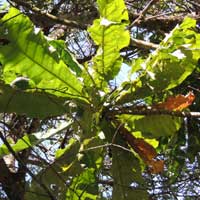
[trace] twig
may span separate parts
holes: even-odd
[[[140,109],[129,107],[122,107],[124,108],[119,108],[116,110],[112,110],[107,112],[106,116],[111,118],[111,119],[115,118],[116,115],[126,114],[135,115],[168,115],[178,117],[198,118],[200,118],[200,112],[196,112],[180,111],[176,111],[162,110],[154,109],[150,108]]]
[[[184,13],[184,15],[182,14],[174,16],[173,15],[167,16],[160,15],[154,16],[152,16],[145,18],[144,23],[152,23],[156,21],[158,21],[162,24],[173,23],[179,23],[183,21],[186,16]],[[188,14],[187,16],[192,18],[198,21],[200,20],[200,15]]]
[[[188,88],[189,88],[195,91],[200,93],[200,90],[189,85]]]
[[[43,12],[42,10],[35,6],[31,5],[28,3],[24,1],[18,0],[11,0],[17,4],[25,7],[33,12],[34,12],[54,22],[54,23],[61,24],[71,27],[85,30],[87,28],[87,24],[81,24],[73,20],[63,19],[61,18],[46,12]]]
[[[190,1],[187,2],[191,4],[195,7],[196,7],[200,8],[200,4],[196,2]]]
[[[138,17],[133,21],[129,27],[132,27],[137,24],[140,23],[141,20],[147,12],[148,10],[157,0],[151,0],[140,13]]]
[[[160,45],[149,42],[137,39],[131,38],[131,40],[130,44],[137,47],[147,49],[157,49],[159,46]]]
[[[168,16],[170,15],[168,14],[173,14],[171,11],[169,12],[161,13],[159,14],[147,17],[145,20],[149,20],[161,17],[165,16],[163,17]]]
[[[120,129],[123,124],[122,123],[118,125],[116,130],[115,131],[115,132],[112,139],[112,144],[114,144],[115,140],[116,137]]]
[[[102,145],[101,145],[88,148],[81,151],[78,153],[81,153],[94,150],[101,148],[112,147],[120,148],[121,149],[128,152],[133,153],[131,150],[120,145],[111,143],[106,144]]]

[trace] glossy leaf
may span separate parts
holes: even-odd
[[[14,8],[11,8],[8,14],[3,17],[0,22],[1,23],[0,32],[3,38],[7,39],[9,42],[8,44],[0,47],[0,60],[3,66],[3,78],[7,83],[11,83],[15,79],[18,74],[22,76],[30,78],[34,83],[35,87],[40,88],[50,93],[60,96],[81,99],[85,98],[82,92],[82,84],[71,71],[69,67],[65,63],[62,59],[58,58],[55,53],[53,53],[54,50],[42,33],[40,31],[37,33],[28,17],[21,15],[19,11]],[[68,65],[74,65],[73,61],[70,57]]]
[[[123,0],[111,0],[107,1],[103,0],[99,0],[98,5],[100,13],[100,19],[96,19],[93,24],[88,30],[91,36],[94,41],[99,47],[96,55],[93,59],[94,79],[98,87],[102,88],[102,84],[107,83],[111,80],[117,75],[122,64],[122,59],[120,56],[120,49],[128,45],[130,39],[129,32],[125,28],[126,24],[125,21],[128,21],[128,14]]]

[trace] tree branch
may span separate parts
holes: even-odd
[[[142,40],[137,39],[133,38],[131,38],[130,44],[133,46],[140,47],[138,48],[151,49],[156,49],[160,46],[157,44],[156,44]]]
[[[198,21],[196,22],[200,22],[200,14],[193,15],[193,14],[186,15],[182,14],[178,14],[180,15],[169,15],[171,16],[165,15],[164,16],[162,15],[150,16],[142,19],[133,25],[144,28],[146,28],[149,30],[162,30],[168,32],[172,29],[178,24],[179,24],[183,21],[186,16],[190,17],[196,20]],[[139,15],[137,14],[130,13],[129,16],[131,21],[137,19]]]
[[[140,13],[138,17],[131,23],[129,27],[132,27],[137,24],[140,23],[141,20],[147,12],[150,7],[156,2],[158,1],[156,0],[151,0]]]
[[[13,174],[8,168],[3,158],[1,159],[0,160],[0,169],[1,173],[0,174],[0,181],[4,190],[9,198],[10,196],[10,188],[6,186],[9,186],[7,185],[11,183],[10,180],[13,176]]]
[[[19,6],[19,5],[24,7],[39,15],[40,16],[41,16],[51,21],[52,23],[57,24],[61,24],[71,27],[85,30],[87,27],[87,25],[85,24],[81,24],[73,20],[64,19],[51,14],[46,12],[43,12],[42,10],[35,6],[31,5],[28,3],[24,1],[18,0],[11,0],[14,2]]]
[[[112,119],[115,118],[116,115],[126,114],[135,115],[167,115],[179,117],[197,118],[200,118],[200,112],[195,112],[181,111],[177,111],[161,110],[149,108],[142,108],[142,109],[135,107],[133,107],[129,106],[131,107],[126,107],[118,108],[114,110],[111,110],[107,112],[106,116]]]

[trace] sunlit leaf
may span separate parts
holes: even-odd
[[[75,72],[77,76],[80,76],[82,71],[82,67],[76,60],[73,55],[70,54],[66,47],[65,41],[61,40],[54,40],[49,42],[55,49],[56,50],[55,53],[57,53],[58,58],[63,60],[68,67],[73,71]]]
[[[97,199],[97,195],[96,194],[98,189],[97,184],[95,177],[95,172],[93,168],[89,168],[89,169],[84,170],[81,174],[73,179],[71,185],[68,189],[66,193],[66,199],[71,200],[88,199],[95,200]],[[74,192],[75,191],[77,192]]]
[[[159,141],[155,139],[151,139],[143,137],[141,132],[139,131],[135,131],[137,132],[132,132],[133,135],[137,138],[142,138],[143,139],[148,143],[155,148],[157,148],[159,144]]]
[[[155,115],[139,116],[123,115],[119,118],[125,123],[127,123],[129,128],[131,128],[132,131],[141,131],[143,136],[147,137],[148,138],[158,138],[162,136],[168,136],[172,135],[177,132],[180,128],[181,127],[182,119],[177,117],[170,116],[164,115]]]
[[[48,41],[40,31],[37,33],[33,25],[29,19],[14,8],[11,8],[8,14],[3,17],[0,22],[1,23],[0,32],[3,38],[8,39],[9,43],[6,45],[0,46],[0,61],[3,66],[3,77],[6,82],[10,83],[19,75],[29,78],[33,81],[35,87],[40,88],[50,93],[60,96],[86,100],[82,91],[82,84],[76,77],[65,63],[62,59],[57,56],[52,47]],[[68,58],[68,65],[75,65],[74,61],[70,58]]]
[[[146,60],[142,62],[136,62],[133,66],[133,72],[136,70],[140,72],[136,78],[132,82],[125,85],[118,102],[127,102],[135,100],[139,98],[143,98],[160,93],[173,88],[177,86],[183,82],[193,71],[197,67],[200,53],[200,33],[195,32],[195,28],[196,24],[195,20],[190,18],[186,18],[181,25],[176,27],[171,33],[167,35],[165,39],[161,42],[159,48],[150,54]]]
[[[93,63],[94,72],[95,70],[94,77],[97,86],[101,88],[103,83],[108,83],[108,81],[113,79],[118,73],[122,63],[122,59],[119,51],[124,47],[128,45],[130,39],[129,32],[125,29],[126,23],[124,22],[128,20],[128,14],[123,0],[109,0],[111,1],[98,0],[98,4],[100,12],[100,19],[95,20],[92,26],[88,30],[91,36],[94,41],[99,47],[96,55],[93,59],[94,65]]]

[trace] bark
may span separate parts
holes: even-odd
[[[5,192],[7,196],[10,200],[22,200],[24,199],[25,185],[25,176],[22,175],[18,173],[11,172],[7,166],[4,160],[5,159],[0,159],[0,172],[1,170],[0,177],[0,182],[2,186],[2,187]]]

